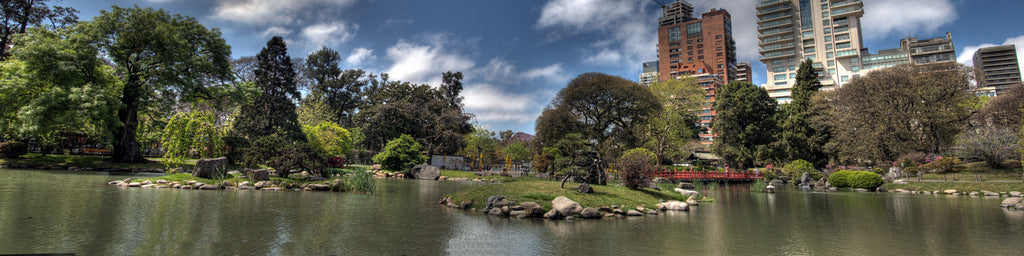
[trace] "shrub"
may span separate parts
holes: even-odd
[[[802,174],[806,172],[809,173],[813,172],[815,170],[813,164],[807,161],[799,159],[791,162],[792,163],[787,164],[783,167],[783,171],[785,175],[789,176],[793,179],[799,179]]]
[[[373,157],[373,161],[378,164],[381,164],[383,168],[390,170],[407,170],[418,164],[424,163],[427,157],[420,153],[422,146],[418,143],[409,135],[403,134],[400,137],[389,141],[386,145],[383,151]]]
[[[311,175],[325,177],[330,174],[326,171],[325,160],[307,143],[293,143],[286,141],[283,137],[276,135],[263,136],[255,139],[245,153],[243,164],[248,167],[258,167],[258,165],[266,165],[278,171],[280,176],[286,178],[291,170],[302,170],[306,171]]]
[[[176,114],[170,119],[164,129],[160,142],[165,151],[164,160],[168,167],[175,165],[179,166],[183,164],[186,157],[189,157],[190,152],[194,151],[198,153],[200,158],[205,158],[218,157],[222,155],[223,140],[221,140],[222,132],[215,124],[216,117],[211,113],[206,111],[195,111],[191,112],[184,112]]]
[[[626,151],[621,158],[620,156],[623,185],[630,189],[637,190],[647,186],[655,171],[654,163],[656,162],[656,155],[647,149],[641,148],[636,148]]]
[[[334,123],[325,121],[320,123],[315,126],[304,126],[303,129],[309,143],[314,149],[324,157],[343,156],[347,155],[351,153],[353,143],[348,130]]]
[[[920,167],[930,172],[947,173],[953,173],[962,171],[964,168],[961,164],[960,158],[954,157],[941,157],[941,156],[926,164]]]
[[[13,141],[8,141],[4,142],[0,142],[0,157],[9,159],[18,158],[28,152],[28,148],[27,144],[21,142]]]
[[[235,164],[241,164],[243,161],[245,153],[249,146],[249,141],[243,137],[237,136],[225,136],[221,138],[225,146],[224,155],[230,163]]]
[[[881,175],[868,171],[854,171],[844,170],[831,174],[829,177],[829,182],[833,187],[856,188],[870,189],[873,190],[880,186],[885,182],[882,179]]]

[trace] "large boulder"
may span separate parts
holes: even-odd
[[[695,189],[695,187],[692,183],[686,182],[680,182],[677,187],[677,188],[684,189]]]
[[[1018,197],[1011,197],[1004,199],[1001,204],[1001,207],[1014,207],[1018,204],[1022,203],[1023,200],[1024,202],[1024,198]]]
[[[582,211],[583,209],[580,204],[574,201],[563,196],[559,196],[552,200],[552,208],[558,213],[563,216],[570,216],[578,213]]]
[[[226,167],[227,161],[227,157],[222,157],[218,158],[206,159],[201,159],[197,161],[193,170],[192,175],[196,177],[211,179],[221,178],[225,176],[227,172]]]
[[[802,174],[799,181],[801,185],[810,185],[813,180],[810,176],[810,174],[806,172]]]
[[[586,219],[594,219],[601,218],[604,216],[597,209],[589,207],[587,207],[582,210],[580,214],[580,217]]]
[[[543,217],[544,213],[546,212],[542,206],[534,202],[526,202],[521,205],[528,214],[527,218],[528,217],[532,217],[536,218]]]
[[[411,177],[416,179],[427,180],[435,180],[439,179],[440,175],[440,169],[436,167],[423,164],[425,165],[418,165],[413,168],[410,173],[407,177]]]
[[[577,187],[577,189],[579,192],[580,193],[594,193],[594,191],[592,187],[587,183],[583,183]]]
[[[660,210],[666,210],[683,211],[687,211],[689,210],[689,206],[687,203],[679,201],[673,200],[658,204],[655,206]]]

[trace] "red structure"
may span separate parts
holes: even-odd
[[[733,181],[749,181],[763,178],[763,175],[759,173],[749,172],[710,172],[688,171],[664,171],[655,173],[655,177],[658,177],[673,180],[710,180]]]

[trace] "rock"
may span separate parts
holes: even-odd
[[[852,190],[855,192],[870,192],[870,190],[861,188],[856,188]]]
[[[325,184],[313,184],[307,187],[310,188],[315,191],[326,191],[330,190],[330,186]]]
[[[226,175],[226,171],[227,157],[221,157],[219,158],[205,159],[201,159],[197,161],[194,168],[192,173],[195,177],[211,179],[220,178],[224,177]]]
[[[614,214],[608,213],[610,214],[606,214],[602,217],[608,218],[617,216]]]
[[[680,182],[677,187],[677,188],[684,189],[695,189],[695,187],[692,183],[686,182]]]
[[[247,175],[245,176],[254,181],[265,181],[269,180],[269,171],[265,169],[259,169],[257,170],[247,170],[246,174]]]
[[[888,190],[884,188],[883,188],[880,187],[875,190],[878,192],[888,192]]]
[[[521,210],[514,210],[510,212],[509,211],[509,216],[511,216],[519,218],[524,218],[528,217],[529,213],[525,211]]]
[[[943,193],[948,194],[954,194],[958,192],[957,190],[944,190]]]
[[[799,180],[801,185],[805,184],[809,184],[813,181],[812,180],[809,173],[806,172],[801,175],[800,180]]]
[[[578,203],[567,198],[563,196],[559,196],[552,200],[552,206],[553,210],[557,211],[560,215],[565,216],[570,216],[579,213],[584,209]]]
[[[221,184],[222,187],[226,187],[235,186],[235,184],[229,181],[223,181]]]
[[[898,185],[905,185],[908,183],[904,180],[900,179],[896,180],[895,180],[891,183]]]
[[[1006,208],[1010,207],[1014,207],[1018,204],[1020,204],[1024,202],[1024,198],[1018,197],[1010,197],[1003,200],[1000,206]]]
[[[149,180],[144,180],[146,181],[141,182],[141,185],[149,185],[153,184],[153,182]]]
[[[459,204],[460,208],[461,209],[465,209],[469,208],[469,207],[472,203],[472,201],[463,201]],[[541,214],[543,214],[542,212]]]
[[[183,186],[179,184],[175,184],[175,185],[170,186],[175,189],[179,189]]]
[[[168,182],[167,180],[163,179],[158,179],[156,182],[156,183],[161,184],[167,184]]]
[[[185,183],[188,185],[195,185],[197,182],[193,180],[190,180]]]
[[[283,189],[276,187],[265,187],[260,189],[260,190],[273,191],[279,191]]]
[[[680,192],[683,197],[687,197],[695,195],[700,195],[700,193],[696,191],[690,190],[688,190],[677,188],[676,187],[675,191]]]
[[[614,209],[612,212],[613,214],[618,215],[625,215],[626,213],[626,212],[620,209]]]
[[[203,185],[198,188],[201,190],[215,190],[219,189],[218,186],[214,185]]]
[[[783,185],[785,182],[781,180],[777,179],[776,179],[769,181],[769,184],[777,187]]]
[[[649,210],[645,213],[648,215],[658,215],[658,211],[653,210]]]
[[[990,191],[986,191],[982,190],[984,191],[979,192],[985,196],[996,196],[997,198],[1001,194]]]
[[[586,219],[592,219],[601,218],[602,214],[596,209],[594,208],[588,207],[583,209],[580,213],[580,217]]]
[[[652,178],[652,182],[657,183],[670,183],[671,181],[667,179],[659,177],[657,177],[653,179]]]
[[[487,205],[484,210],[488,211],[493,208],[498,208],[502,206],[503,205],[498,205],[499,202],[505,199],[505,196],[497,195],[493,195],[489,197],[487,201],[488,201]]]
[[[1015,197],[1021,197],[1022,195],[1023,194],[1019,191],[1010,191],[1009,194],[1010,196]]]
[[[255,187],[247,185],[240,185],[238,188],[238,190],[250,190],[255,189]]]
[[[331,189],[330,188],[331,191],[340,192],[345,191],[344,181],[341,179],[335,179],[331,181],[330,185]]]
[[[909,191],[901,189],[896,189],[889,192],[894,193],[902,193],[900,194],[910,193]]]
[[[698,205],[698,201],[696,196],[690,196],[686,201],[687,204],[691,206],[696,206]]]
[[[972,196],[977,196],[981,193],[977,192],[970,192],[969,195]]]
[[[418,165],[413,167],[411,171],[407,177],[411,177],[416,179],[427,180],[437,180],[440,176],[440,169],[436,167],[423,164],[425,165]]]
[[[258,181],[260,182],[256,182],[256,183],[254,186],[255,188],[260,189],[268,187],[269,187],[273,184],[269,181]]]
[[[128,187],[141,187],[142,184],[138,182],[132,182],[127,184]]]
[[[560,219],[564,216],[562,216],[555,210],[553,209],[543,214],[543,218],[548,219]]]
[[[242,181],[244,182],[241,182],[237,185],[242,186],[247,186],[251,185],[250,182],[246,181]]]
[[[378,170],[382,170],[382,166],[379,164],[375,164],[370,167],[370,170],[374,170],[374,171]]]
[[[687,203],[679,201],[673,200],[663,203],[659,203],[661,204],[655,205],[660,209],[668,210],[681,211],[687,211],[689,210],[689,206]]]
[[[521,205],[526,212],[528,213],[528,217],[539,218],[544,216],[545,212],[544,208],[540,205],[536,203],[532,202],[526,202]]]
[[[626,212],[626,216],[642,216],[644,215],[640,212],[635,210],[629,210]]]
[[[146,185],[142,185],[141,188],[153,188],[158,185],[156,184],[144,184]]]
[[[594,191],[592,187],[587,183],[580,184],[582,185],[577,186],[577,191],[578,189],[579,193],[594,193]]]
[[[657,191],[661,191],[660,187],[658,186],[656,182],[648,182],[646,188]]]
[[[500,216],[502,217],[507,216],[506,213],[506,212],[499,208],[493,208],[488,211],[488,215],[496,216]]]
[[[118,185],[125,184],[121,181],[119,180],[115,181],[111,181],[106,184],[110,185]]]

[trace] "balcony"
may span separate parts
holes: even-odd
[[[780,26],[790,25],[794,24],[793,23],[792,19],[782,19],[784,20],[779,20],[765,23],[761,24],[758,25],[758,29],[768,29]]]
[[[765,54],[766,52],[778,50],[782,49],[786,49],[795,48],[795,47],[794,43],[790,42],[787,43],[773,44],[772,45],[764,46],[760,52],[761,54]]]
[[[848,0],[844,1],[834,2],[830,4],[831,8],[835,9],[836,8],[841,8],[855,5],[859,7],[863,7],[863,3],[859,0]]]
[[[854,57],[858,56],[858,50],[854,49],[852,50],[836,51],[835,57],[838,59],[839,58],[850,57]]]
[[[792,40],[794,39],[794,35],[790,34],[788,35],[782,35],[771,37],[766,38],[762,38],[761,43],[760,41],[759,46],[763,46],[781,41]]]
[[[791,17],[794,15],[791,11],[786,11],[784,12],[777,13],[765,15],[763,16],[759,15],[758,23],[767,22],[777,19]]]
[[[769,37],[770,36],[774,35],[778,35],[786,33],[792,34],[794,28],[790,27],[784,27],[782,28],[772,29],[763,31],[759,31],[759,38]]]
[[[770,6],[772,7],[760,8],[759,7],[757,15],[762,15],[769,14],[774,12],[786,10],[791,10],[793,6],[787,3],[786,4],[780,5]]]
[[[787,0],[765,0],[760,2],[757,6],[758,9],[767,8],[774,6],[779,5],[786,3],[787,3],[791,2]]]
[[[854,16],[859,17],[863,16],[864,13],[862,7],[859,5],[855,6],[851,6],[843,8],[837,9],[833,9],[832,13],[831,11],[831,16],[834,18],[850,16]]]
[[[762,56],[761,60],[763,61],[787,57],[791,57],[795,56],[796,51],[792,50],[780,50],[778,51],[774,51],[762,54]]]

